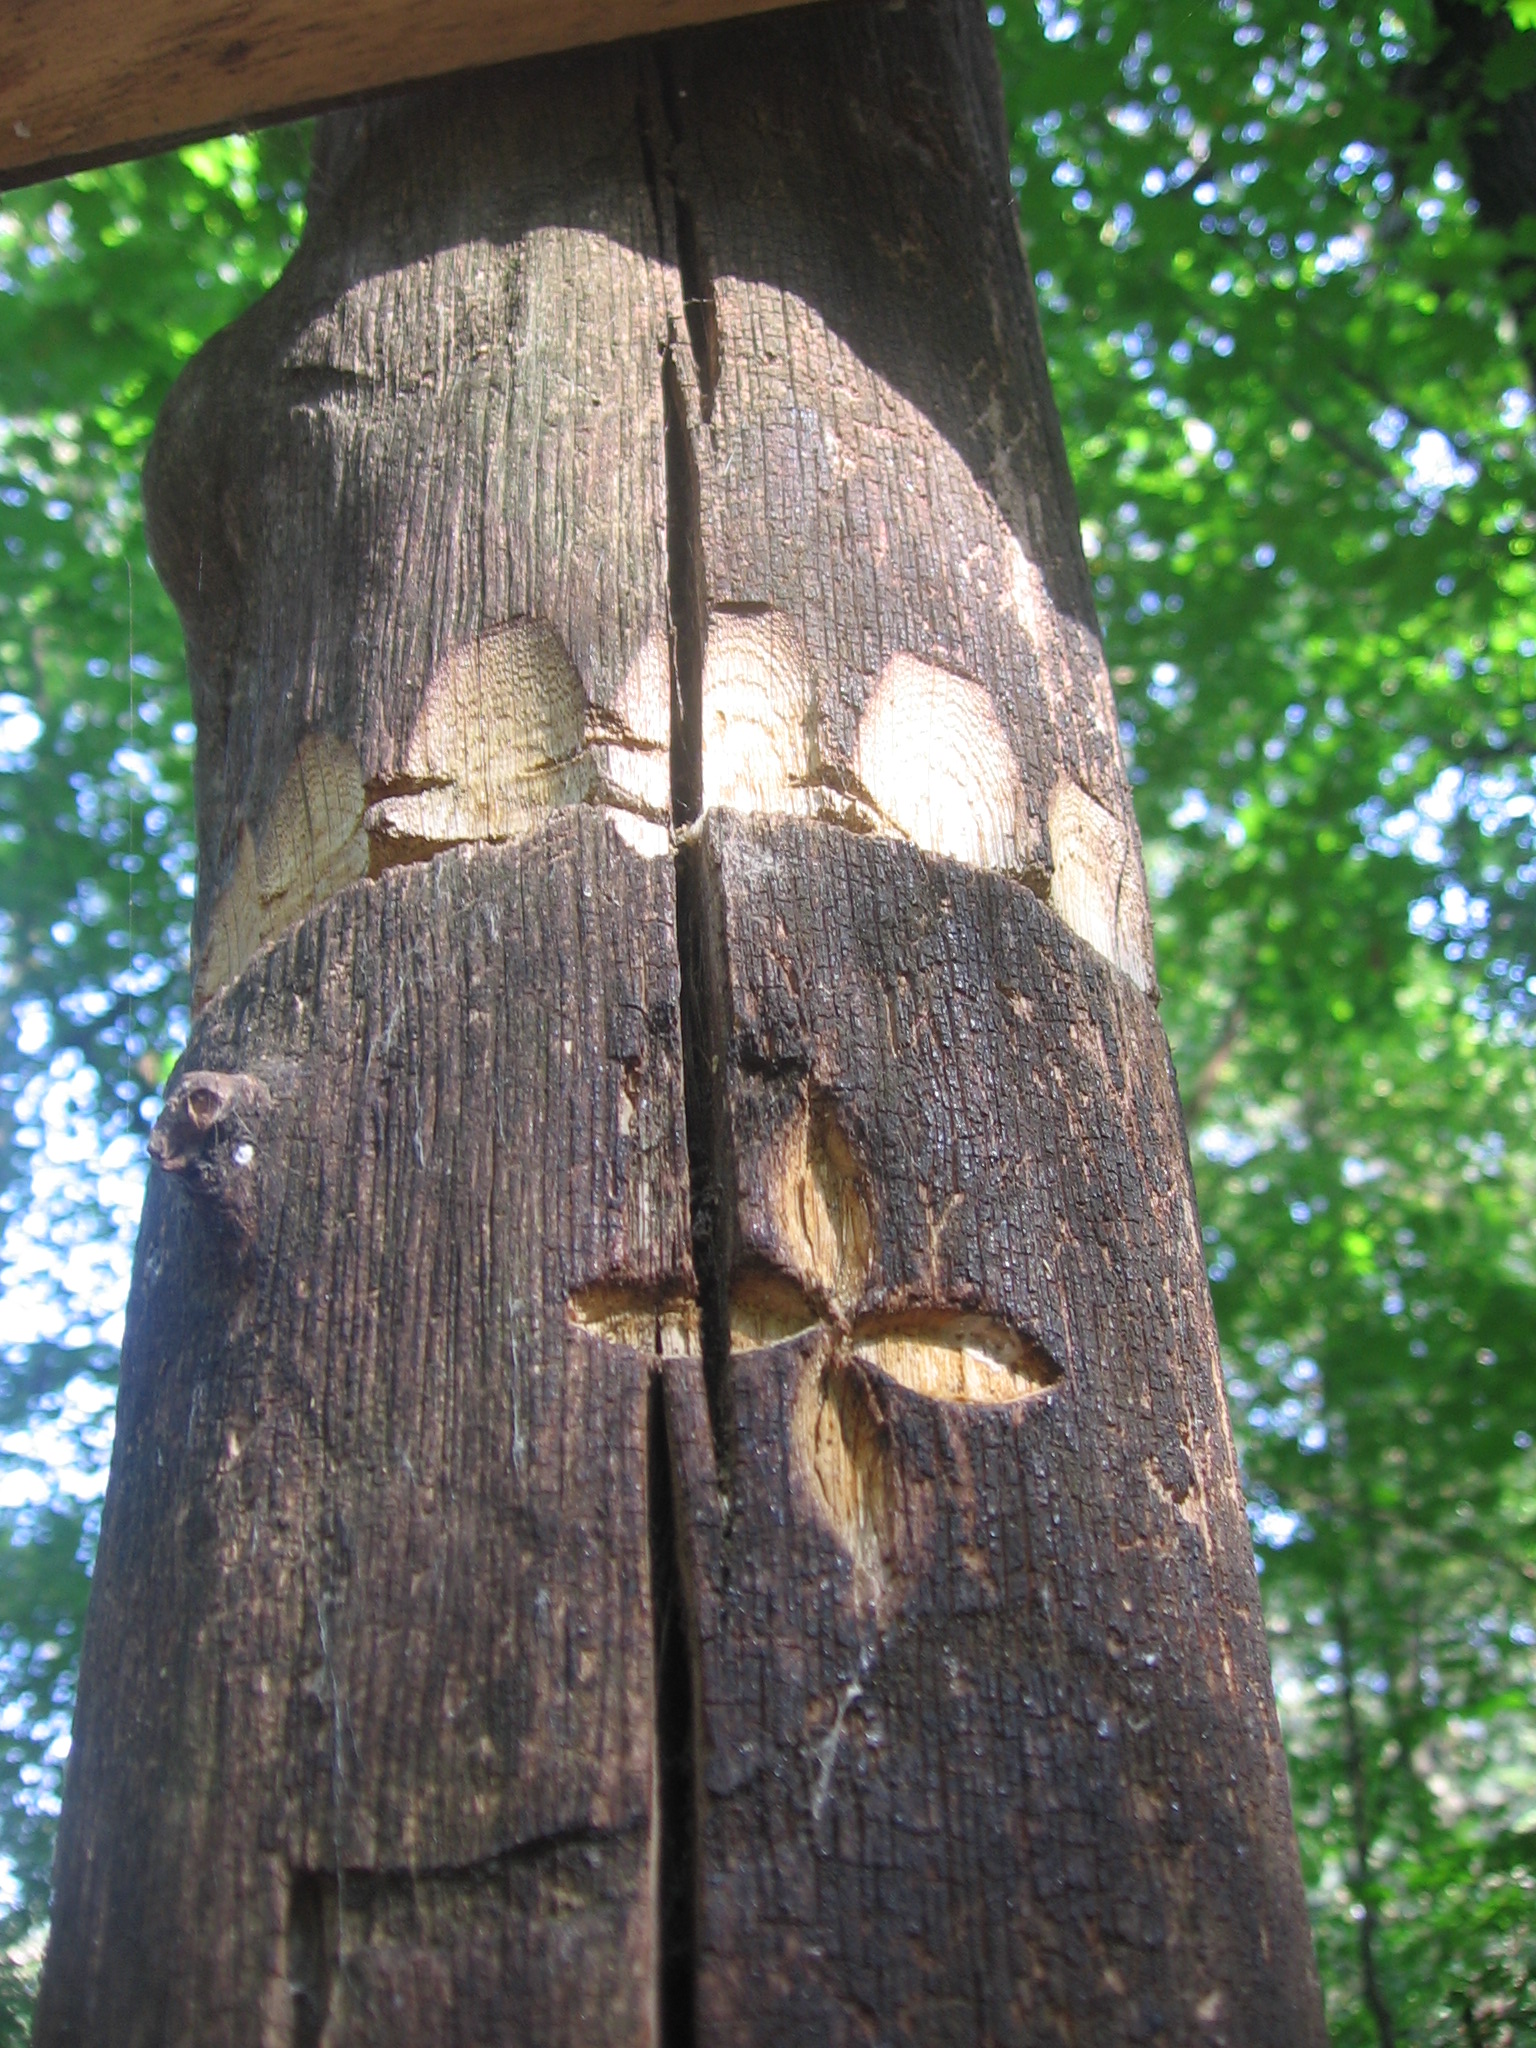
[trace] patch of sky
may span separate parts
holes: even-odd
[[[44,1507],[61,1495],[78,1503],[96,1502],[104,1494],[114,1432],[115,1391],[109,1383],[89,1373],[79,1373],[68,1380],[55,1398],[40,1406],[24,1428],[0,1434],[0,1511]]]
[[[1198,1138],[1199,1149],[1205,1157],[1216,1163],[1235,1169],[1243,1167],[1266,1148],[1264,1140],[1250,1131],[1221,1123],[1214,1123],[1202,1128]]]
[[[1363,264],[1369,253],[1369,239],[1363,230],[1351,230],[1344,234],[1330,237],[1325,249],[1315,258],[1313,267],[1319,277],[1326,277]]]
[[[144,1132],[129,1107],[104,1100],[99,1076],[75,1047],[61,1047],[17,1090],[12,1111],[22,1168],[6,1197],[9,1213],[0,1232],[0,1296],[6,1349],[50,1341],[71,1349],[118,1344],[146,1173]],[[27,1037],[23,1050],[43,1051],[34,1004],[19,1021]]]
[[[1383,1177],[1388,1170],[1385,1162],[1378,1159],[1368,1159],[1350,1155],[1343,1160],[1340,1171],[1340,1177],[1346,1187],[1353,1189],[1367,1185]]]
[[[1449,437],[1437,429],[1426,429],[1419,434],[1407,451],[1409,471],[1406,487],[1413,495],[1426,500],[1439,500],[1450,490],[1466,488],[1476,482],[1479,474],[1477,465],[1461,454]]]
[[[1138,102],[1130,102],[1117,106],[1110,106],[1107,117],[1111,125],[1123,134],[1133,137],[1141,137],[1147,134],[1152,127],[1155,116],[1154,110]]]
[[[1081,17],[1077,11],[1061,4],[1061,0],[1038,0],[1038,13],[1046,40],[1052,43],[1064,42],[1076,34],[1081,25]]]
[[[0,696],[0,774],[25,772],[33,766],[31,750],[44,733],[43,721],[27,699],[13,692],[2,692]]]
[[[1474,819],[1483,835],[1493,838],[1529,826],[1536,817],[1536,794],[1522,768],[1513,765],[1495,771],[1475,773],[1451,765],[1441,769],[1429,789],[1418,794],[1410,805],[1392,812],[1383,798],[1372,798],[1355,813],[1370,850],[1391,856],[1406,852],[1426,868],[1444,866],[1448,858],[1444,831],[1462,814]],[[1411,773],[1415,756],[1406,748],[1394,760],[1392,768],[1400,777]]]
[[[1248,1515],[1254,1542],[1267,1548],[1279,1549],[1308,1534],[1301,1516],[1271,1503],[1249,1502]]]

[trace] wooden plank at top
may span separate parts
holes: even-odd
[[[319,10],[307,0],[0,0],[0,190],[99,163],[153,152],[182,141],[311,112],[352,98],[469,68],[769,9],[785,0],[420,0],[360,0]]]

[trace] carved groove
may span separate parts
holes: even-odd
[[[386,2015],[393,2021],[402,1989],[398,1959],[425,1951],[456,1960],[461,1972],[454,1992],[468,1992],[473,1972],[462,1964],[511,1926],[570,1923],[605,1910],[616,1888],[631,1882],[640,1845],[636,1826],[614,1829],[576,1827],[539,1834],[485,1860],[421,1868],[354,1868],[293,1871],[290,1881],[287,1963],[292,2048],[320,2048],[327,2040],[406,2039],[406,2034],[376,2031]]]
[[[872,1318],[856,1325],[848,1341],[848,1348],[912,1391],[933,1399],[965,1405],[1009,1406],[1044,1392],[1061,1378],[1061,1368],[1039,1343],[995,1316],[931,1308]]]
[[[616,1284],[602,1283],[574,1292],[566,1308],[572,1322],[600,1339],[663,1357],[700,1355],[699,1310],[695,1297],[670,1292],[659,1295],[636,1293]]]
[[[879,1592],[886,1559],[894,1548],[895,1488],[890,1430],[867,1373],[834,1359],[811,1384],[795,1415],[798,1461],[812,1475],[822,1517],[851,1559],[863,1593]]]

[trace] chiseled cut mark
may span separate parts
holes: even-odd
[[[745,812],[809,815],[813,808],[808,789],[815,757],[816,699],[803,656],[786,622],[770,611],[756,616],[717,611],[710,617],[703,669],[703,800],[706,808],[726,807]]]
[[[355,749],[326,732],[310,732],[299,742],[294,763],[256,832],[242,826],[231,877],[215,901],[194,976],[194,1002],[198,1007],[238,975],[255,953],[348,883],[468,842],[526,837],[556,808],[585,801],[603,805],[626,842],[649,858],[669,849],[666,655],[648,643],[612,714],[590,712],[579,676],[557,636],[537,621],[517,620],[453,651],[430,678],[397,773],[367,784]]]
[[[791,1421],[793,1455],[813,1506],[851,1560],[864,1592],[878,1600],[885,1585],[884,1567],[896,1546],[898,1477],[892,1439],[876,1372],[884,1375],[922,1397],[946,1404],[1012,1408],[1049,1389],[1062,1375],[1043,1347],[999,1318],[982,1313],[932,1308],[861,1321],[835,1339],[831,1357],[802,1383]]]
[[[1073,782],[1063,780],[1052,793],[1049,815],[1053,870],[1049,904],[1069,927],[1119,968],[1145,993],[1152,988],[1153,973],[1145,948],[1146,910],[1140,866],[1126,826]]]
[[[602,1282],[573,1292],[566,1305],[571,1323],[603,1340],[660,1357],[697,1357],[702,1353],[698,1304],[693,1298],[677,1291],[659,1292],[628,1288],[621,1282]]]
[[[791,1455],[819,1515],[852,1562],[861,1595],[878,1597],[883,1585],[883,1561],[894,1548],[894,1474],[889,1429],[864,1375],[830,1365],[805,1375],[791,1414]]]
[[[301,739],[292,765],[256,834],[242,825],[232,875],[216,899],[194,975],[194,1005],[199,1007],[240,972],[258,949],[350,882],[369,872],[368,840],[364,828],[364,783],[356,750],[329,734],[314,731]]]
[[[1000,1319],[983,1313],[924,1309],[855,1325],[845,1346],[912,1391],[934,1399],[960,1404],[1002,1406],[1025,1400],[1056,1383],[1061,1370],[1040,1345]]]
[[[818,690],[797,632],[787,619],[765,606],[722,603],[711,612],[702,675],[702,802],[705,809],[721,807],[743,812],[817,818],[863,834],[879,830],[880,819],[852,768],[823,754]]]
[[[703,1352],[698,1302],[680,1293],[628,1288],[621,1282],[604,1282],[574,1292],[566,1309],[572,1323],[602,1340],[661,1357],[699,1357]],[[754,1268],[736,1280],[730,1295],[731,1348],[738,1352],[760,1349],[817,1328],[823,1318],[792,1278],[767,1268]]]
[[[732,1352],[755,1350],[797,1337],[823,1322],[822,1314],[793,1278],[766,1266],[755,1266],[736,1276],[730,1291],[730,1339]]]
[[[862,1296],[873,1264],[874,1232],[867,1180],[828,1100],[813,1093],[756,1161],[756,1188],[746,1191],[756,1228],[766,1233],[774,1263],[795,1276],[810,1299],[850,1305]]]
[[[665,632],[649,634],[623,680],[611,713],[592,706],[587,715],[587,732],[602,800],[664,830],[671,818],[670,752],[670,659]]]
[[[598,777],[586,743],[586,697],[580,678],[557,634],[539,621],[521,618],[450,651],[429,679],[397,773],[380,789],[365,815],[374,872],[456,843],[515,839],[528,835],[552,810],[590,797]]]
[[[622,841],[644,859],[659,859],[672,851],[672,842],[668,827],[664,824],[636,814],[629,809],[606,805],[600,808]]]
[[[888,660],[860,719],[852,766],[887,828],[930,853],[951,857],[978,867],[1018,874],[1034,886],[1036,878],[1022,851],[1026,838],[1026,797],[1018,764],[991,697],[977,683],[905,653]]]

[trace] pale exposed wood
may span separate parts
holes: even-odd
[[[0,11],[0,189],[52,176],[82,165],[153,152],[177,140],[242,128],[455,71],[792,4],[794,0],[321,0],[81,0],[6,0]]]

